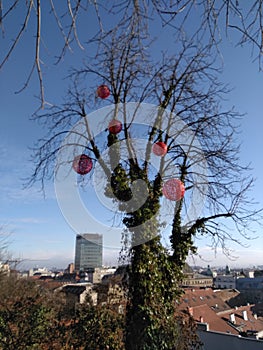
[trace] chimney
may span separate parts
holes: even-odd
[[[204,320],[203,316],[200,316],[200,322],[203,323],[204,321]]]
[[[245,310],[242,311],[243,317],[243,319],[246,321],[248,321],[248,318],[247,311]]]
[[[191,316],[193,316],[193,307],[188,307],[188,311]]]
[[[229,318],[230,316],[230,322],[234,324],[236,323],[235,316],[235,314],[233,313],[231,314],[230,314]]]

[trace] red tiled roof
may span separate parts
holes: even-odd
[[[253,311],[254,305],[241,306],[233,309],[229,306],[221,299],[220,294],[210,288],[206,289],[186,289],[185,292],[181,298],[181,302],[178,309],[188,309],[189,313],[193,316],[194,320],[198,322],[203,322],[209,324],[209,330],[226,333],[237,334],[250,331],[258,332],[263,331],[263,318],[259,318],[255,317]],[[232,314],[235,322],[230,323],[230,316]]]
[[[212,308],[217,312],[226,310],[231,309],[213,289],[209,288],[206,289],[185,289],[180,301],[180,309],[185,309],[188,307],[194,307],[207,304],[210,308]]]
[[[195,321],[200,322],[208,323],[209,325],[209,329],[210,331],[214,331],[233,334],[238,335],[239,333],[238,331],[226,322],[219,316],[206,304],[198,306],[197,306],[190,309],[189,311],[192,315],[195,320]]]
[[[234,314],[235,318],[235,327],[236,327],[241,331],[239,332],[255,331],[260,332],[258,331],[263,331],[263,320],[260,316],[260,318],[255,317],[253,311],[252,312],[253,308],[254,305],[249,305],[245,306],[242,306],[237,308],[222,312],[218,313],[218,316],[222,318],[224,320],[229,320],[231,314]],[[247,316],[247,321],[244,317],[243,312],[245,312]]]

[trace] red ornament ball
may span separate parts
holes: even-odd
[[[78,174],[83,175],[84,175],[90,172],[93,166],[92,159],[86,155],[85,154],[81,154],[81,155],[75,157],[73,163],[72,167]]]
[[[119,120],[115,119],[114,119],[112,120],[111,120],[108,126],[108,129],[110,133],[115,134],[119,134],[117,133],[121,132],[122,128],[122,124]]]
[[[110,91],[108,87],[109,86],[107,86],[103,84],[104,85],[100,85],[97,89],[97,96],[103,99],[105,99],[109,97],[110,95]]]
[[[155,143],[154,142],[152,149],[153,153],[158,156],[164,156],[167,152],[168,148],[166,144],[164,142],[160,141]]]
[[[162,190],[164,196],[168,199],[173,201],[177,201],[181,200],[184,196],[185,192],[185,187],[183,183],[178,179],[172,178],[174,179],[167,180],[164,184]]]

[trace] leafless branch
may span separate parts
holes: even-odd
[[[14,40],[13,43],[8,51],[5,55],[4,58],[0,64],[0,70],[1,70],[10,57],[13,52],[15,48],[19,42],[23,34],[27,27],[28,22],[31,14],[31,12],[33,5],[33,0],[30,0],[27,8],[27,12],[23,23],[20,30]],[[14,6],[11,11],[12,11],[15,6]]]
[[[99,43],[120,28],[132,28],[139,41],[151,34],[149,30],[151,22],[159,16],[163,26],[173,27],[175,35],[182,33],[196,38],[196,41],[205,41],[215,48],[219,50],[218,42],[222,39],[220,32],[222,28],[222,18],[225,18],[225,28],[227,33],[229,28],[241,34],[238,44],[250,43],[259,50],[257,56],[260,66],[263,49],[263,28],[262,15],[263,9],[262,0],[255,0],[242,6],[237,2],[232,0],[220,1],[203,0],[198,2],[187,0],[180,0],[168,2],[156,0],[126,1],[117,0],[112,3],[107,3],[97,0],[93,0],[88,3],[90,10],[87,14],[87,19],[94,8],[98,24],[97,35],[93,38],[87,38],[87,45],[95,42]],[[50,0],[51,14],[55,20],[58,29],[62,35],[63,45],[59,55],[54,55],[57,59],[57,63],[61,62],[67,51],[72,51],[72,43],[75,41],[80,49],[84,49],[78,33],[78,16],[86,11],[83,0],[78,0],[74,2],[67,0],[62,4],[67,6],[64,14],[60,9],[56,8],[54,2]],[[22,40],[23,35],[28,26],[29,17],[33,17],[32,7],[36,6],[35,16],[37,21],[34,63],[23,88],[18,91],[24,90],[28,85],[35,70],[39,81],[41,106],[45,105],[44,90],[44,84],[41,64],[40,43],[42,34],[41,25],[41,13],[44,9],[43,2],[31,0],[19,5],[23,9],[26,5],[26,12],[22,25],[0,64],[0,69],[5,65],[9,58],[14,52],[18,42]],[[4,13],[2,0],[0,6],[1,13],[0,20],[3,32],[5,22],[10,19],[18,6],[18,0],[15,0]],[[107,28],[106,23],[112,23],[111,28]],[[66,24],[62,23],[62,18],[66,18]],[[193,22],[197,25],[192,26]],[[194,22],[191,18],[195,18]]]

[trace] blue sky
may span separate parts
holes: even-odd
[[[39,190],[39,186],[23,189],[24,178],[30,175],[32,168],[29,149],[43,132],[41,126],[34,122],[29,120],[30,115],[38,108],[39,102],[35,96],[38,88],[37,76],[33,76],[28,88],[19,94],[14,93],[22,87],[31,66],[30,57],[32,34],[28,31],[23,42],[21,42],[0,73],[1,124],[0,133],[0,189],[0,222],[4,227],[3,232],[11,232],[7,238],[11,255],[25,260],[24,265],[29,266],[35,265],[65,267],[74,259],[75,234],[64,218],[60,211],[55,195],[53,183],[47,183],[46,190],[46,199]],[[263,121],[263,101],[262,97],[263,73],[258,71],[257,62],[252,63],[251,52],[249,48],[236,48],[230,43],[226,43],[221,47],[224,60],[224,71],[221,79],[235,88],[228,96],[229,101],[224,102],[229,106],[234,105],[239,112],[246,113],[241,123],[241,133],[238,137],[242,143],[240,159],[243,164],[251,163],[256,181],[252,196],[259,202],[259,207],[263,207],[262,191],[263,185],[263,168],[262,161],[263,139],[262,135]],[[74,54],[67,54],[63,63],[57,66],[52,64],[52,57],[49,51],[45,52],[44,76],[46,80],[45,87],[47,100],[51,102],[61,100],[69,84],[64,79],[69,67],[75,64],[79,65],[86,53],[75,47]],[[206,242],[199,242],[200,252],[204,259],[201,263],[210,265],[229,264],[230,266],[263,264],[262,254],[263,244],[262,231],[255,226],[259,238],[248,242],[249,247],[245,249],[240,246],[235,246],[235,254],[240,258],[233,262],[228,261],[219,251],[216,259],[210,248],[205,245]],[[114,263],[118,254],[118,249],[113,246],[104,250],[104,263]],[[53,38],[46,43],[50,51],[56,47],[56,34],[52,34]],[[1,40],[1,47],[6,48],[7,40]],[[49,22],[49,34],[52,30],[52,22]],[[193,262],[200,263],[200,259],[196,258]],[[89,28],[93,27],[91,22]]]

